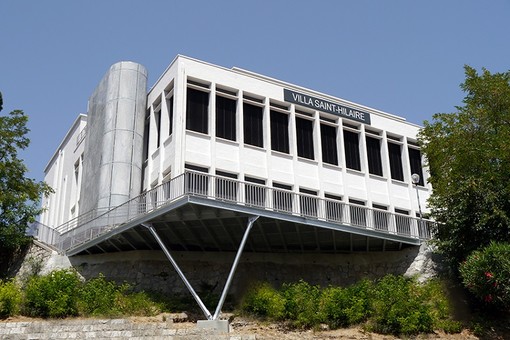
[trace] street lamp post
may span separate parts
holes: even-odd
[[[418,185],[420,181],[420,175],[415,173],[411,175],[412,182],[416,190],[417,199],[418,203],[419,213],[419,221],[420,221],[418,230],[419,234],[419,237],[423,232],[423,219],[420,200],[419,194]]]

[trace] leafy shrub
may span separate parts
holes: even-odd
[[[369,314],[369,297],[372,287],[372,283],[366,279],[357,284],[346,288],[336,287],[328,287],[322,292],[319,304],[321,317],[323,322],[327,323],[330,328],[335,328],[348,326],[353,324],[357,324],[365,321]]]
[[[448,319],[445,320],[438,320],[436,323],[437,328],[442,329],[445,333],[452,334],[459,333],[463,330],[463,326],[461,322]]]
[[[116,296],[115,305],[115,309],[119,311],[121,315],[140,316],[153,316],[159,313],[161,310],[160,306],[151,300],[148,294],[144,292],[139,292],[123,293],[119,292]]]
[[[399,334],[417,334],[423,332],[432,332],[434,319],[431,306],[426,303],[424,294],[422,294],[422,289],[416,284],[414,280],[400,276],[387,275],[376,284],[372,301],[372,316],[368,328],[380,333]]]
[[[510,244],[506,243],[498,243],[492,242],[489,246],[473,252],[460,266],[460,272],[464,285],[479,301],[488,306],[504,310],[510,308]]]
[[[371,298],[374,287],[373,283],[369,280],[365,279],[347,288],[348,292],[350,296],[350,304],[347,309],[346,312],[348,318],[349,324],[357,324],[364,321],[369,317],[371,312],[370,308],[371,302]]]
[[[0,281],[0,318],[6,318],[15,315],[19,313],[19,307],[21,303],[22,298],[20,289],[13,280],[5,282]]]
[[[81,283],[76,272],[69,270],[56,270],[45,276],[35,276],[31,278],[27,284],[25,292],[25,304],[26,312],[29,316],[46,317],[62,317],[78,315],[78,309],[77,305],[78,299],[78,293]]]
[[[350,298],[348,289],[337,287],[328,287],[322,293],[319,304],[321,319],[329,325],[332,328],[344,327],[350,324],[348,315],[347,314],[347,310],[350,306]]]
[[[259,316],[267,317],[274,320],[282,319],[285,315],[285,300],[280,293],[267,283],[258,283],[248,290],[248,291],[244,298],[241,309]]]
[[[302,280],[293,284],[287,284],[283,286],[282,291],[283,296],[285,299],[285,311],[287,318],[294,321],[295,325],[299,327],[310,327],[319,324],[321,321],[321,316],[319,312],[319,303],[321,295],[321,291],[319,286],[313,286]]]
[[[367,329],[374,332],[409,335],[425,332],[431,332],[434,328],[443,330],[448,333],[456,333],[462,329],[462,324],[450,319],[450,306],[441,282],[434,280],[422,285],[418,284],[415,280],[401,276],[388,275],[376,282],[363,280],[354,285],[345,288],[339,287],[331,287],[321,290],[319,286],[313,286],[303,281],[284,285],[279,292],[266,283],[260,283],[248,292],[242,305],[243,310],[259,316],[289,320],[297,327],[315,327],[322,323],[326,323],[332,328],[343,327],[364,322]]]
[[[99,274],[99,276],[88,281],[84,284],[80,291],[79,307],[82,314],[95,316],[104,315],[115,316],[121,314],[119,310],[116,307],[116,303],[117,295],[125,291],[126,287],[117,285],[115,282],[106,280],[103,274]]]
[[[127,284],[118,285],[113,281],[107,281],[102,273],[96,278],[94,278],[85,283],[80,290],[79,301],[80,313],[84,315],[99,316],[108,316],[110,317],[128,315],[135,316],[151,316],[156,314],[161,310],[160,305],[154,302],[149,295],[143,292],[130,292],[130,286]]]

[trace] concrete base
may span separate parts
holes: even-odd
[[[229,324],[228,320],[198,320],[197,323],[197,328],[200,329],[214,330],[218,332],[227,333],[229,333]]]

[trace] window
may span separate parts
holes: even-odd
[[[245,201],[247,205],[263,207],[265,206],[266,196],[265,181],[260,179],[245,176],[245,181],[247,182],[245,185]]]
[[[298,156],[309,159],[314,159],[313,131],[313,122],[310,120],[296,117],[296,128],[297,144],[297,148]]]
[[[163,174],[162,184],[164,196],[164,199],[167,200],[174,198],[171,185],[171,172],[167,172],[169,173]]]
[[[186,129],[207,134],[208,132],[208,115],[209,97],[209,93],[190,88],[187,88],[187,99],[186,122]]]
[[[160,107],[154,112],[154,116],[156,127],[156,148],[159,148],[160,144],[161,134],[161,107]]]
[[[380,141],[379,139],[366,136],[366,143],[368,163],[369,173],[374,175],[383,176],[382,164],[380,148]]]
[[[271,128],[271,150],[277,151],[285,153],[289,153],[289,144],[288,121],[288,114],[283,113],[278,111],[270,110]]]
[[[167,99],[168,121],[169,119],[169,135],[171,135],[173,131],[173,109],[174,99],[172,95],[171,97]]]
[[[149,192],[150,198],[150,205],[148,208],[156,209],[158,207],[159,203],[158,190],[157,185],[158,187],[157,181],[156,181],[151,184],[151,188]]]
[[[79,159],[75,162],[74,167],[74,182],[76,186],[78,184],[80,168],[80,159]]]
[[[388,143],[389,162],[390,164],[391,178],[400,181],[404,181],[404,178],[402,166],[401,145],[389,142]]]
[[[346,168],[352,169],[360,171],[361,170],[360,157],[358,134],[350,131],[344,130],[344,147],[346,162]]]
[[[404,234],[409,235],[411,234],[410,229],[410,222],[411,222],[408,211],[396,208],[395,209],[395,214],[396,212],[395,218],[397,233],[398,234]]]
[[[307,195],[300,195],[300,209],[301,215],[307,216],[310,217],[317,217],[317,212],[318,201],[317,197],[312,197],[312,196],[317,196],[317,192],[315,191],[300,188],[300,193],[305,194]],[[313,195],[311,196],[307,196],[309,195]]]
[[[337,196],[328,194],[324,194],[326,199],[325,201],[326,219],[331,221],[342,222],[344,204],[342,201],[342,197]]]
[[[195,172],[186,172],[185,181],[185,193],[190,194],[203,195],[207,196],[208,192],[209,177],[208,176],[208,169],[203,167],[186,164],[184,169],[192,170]]]
[[[220,96],[216,96],[216,136],[222,138],[234,141],[236,140],[236,100],[235,100]]]
[[[337,147],[336,136],[336,128],[330,125],[320,124],[321,136],[322,161],[329,164],[338,165]]]
[[[388,208],[386,206],[375,204],[373,204],[373,209],[374,229],[379,230],[388,231],[388,225],[389,213],[387,212]]]
[[[355,225],[356,226],[366,226],[366,208],[364,207],[365,203],[362,201],[357,200],[353,199],[349,199],[350,207],[349,211],[350,211],[351,224]]]
[[[148,159],[149,151],[149,144],[150,124],[150,111],[147,111],[144,126],[144,132],[143,151],[143,157],[142,157],[144,162]]]
[[[244,129],[243,127],[244,135],[244,143],[247,144],[259,147],[264,147],[263,140],[263,108],[258,106],[252,105],[244,102],[243,107]]]
[[[421,155],[420,150],[413,148],[408,148],[409,154],[409,158],[411,174],[417,174],[421,177],[420,178],[418,185],[423,186],[424,186],[423,169],[422,171]]]
[[[273,191],[273,204],[274,210],[289,212],[292,212],[292,193],[288,191],[292,190],[292,187],[288,185],[273,183],[274,190]],[[284,190],[278,190],[282,188]]]
[[[216,171],[216,175],[222,177],[216,177],[215,181],[216,187],[216,197],[220,199],[231,201],[237,201],[238,184],[237,179],[237,175],[221,171]]]

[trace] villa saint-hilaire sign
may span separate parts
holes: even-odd
[[[288,102],[293,103],[311,108],[316,110],[333,114],[338,116],[343,117],[361,122],[370,125],[371,122],[369,113],[328,101],[307,95],[289,90],[284,88],[284,100]]]

